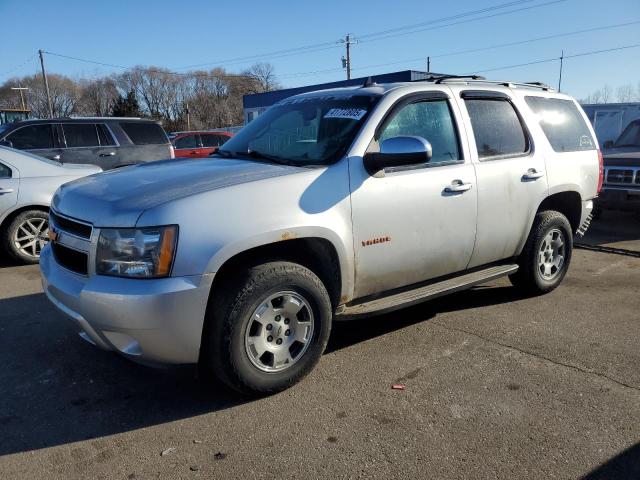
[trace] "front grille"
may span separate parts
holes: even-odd
[[[51,211],[50,214],[50,220],[58,227],[63,230],[76,236],[81,238],[90,239],[92,231],[92,226],[72,220],[66,217],[59,216],[55,212]]]
[[[608,169],[607,174],[607,183],[625,184],[629,184],[633,183],[634,171],[631,169]]]
[[[52,249],[55,259],[60,265],[69,270],[82,275],[87,275],[88,271],[88,255],[85,253],[77,251],[54,242],[52,242]]]

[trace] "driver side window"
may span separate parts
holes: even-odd
[[[430,164],[434,164],[461,160],[458,138],[456,130],[447,100],[432,100],[430,101],[420,101],[406,105],[396,112],[391,120],[385,127],[378,140],[380,143],[386,139],[398,136],[419,136],[430,142],[432,146],[433,154]]]

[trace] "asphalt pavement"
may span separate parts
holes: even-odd
[[[384,316],[335,325],[328,349],[315,371],[295,388],[269,398],[246,400],[219,386],[196,379],[192,368],[160,370],[139,366],[83,342],[42,294],[37,266],[16,266],[0,261],[0,478],[184,479],[213,478],[372,478],[639,479],[640,471],[640,257],[578,249],[564,284],[550,295],[525,299],[504,280]],[[640,251],[640,235],[630,234],[624,249]],[[614,241],[587,238],[595,244],[613,245]],[[405,390],[392,390],[392,384],[403,384]]]

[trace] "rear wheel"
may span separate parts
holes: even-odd
[[[312,370],[319,360],[326,346],[331,328],[332,308],[326,288],[315,274],[303,266],[287,262],[270,262],[250,268],[232,280],[220,292],[214,292],[215,297],[209,315],[202,360],[217,377],[230,387],[244,394],[268,394],[277,392],[292,386]]]
[[[9,223],[3,234],[3,242],[6,252],[15,259],[23,263],[32,264],[38,263],[41,251],[48,241],[49,217],[47,211],[37,210],[28,210],[20,213]]]
[[[556,288],[562,281],[569,267],[572,255],[573,239],[571,225],[564,215],[555,211],[544,211],[537,214],[527,241],[518,261],[519,271],[509,277],[513,285],[533,294],[540,294],[549,292]]]

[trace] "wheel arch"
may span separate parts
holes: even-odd
[[[563,191],[547,196],[541,203],[536,213],[547,210],[553,210],[563,214],[568,220],[574,233],[579,229],[582,215],[582,196],[576,191]]]
[[[4,231],[7,225],[9,225],[13,219],[23,212],[31,210],[36,210],[43,211],[48,213],[50,209],[49,205],[35,203],[33,204],[25,205],[21,205],[5,214],[3,218],[0,221],[0,231]]]

